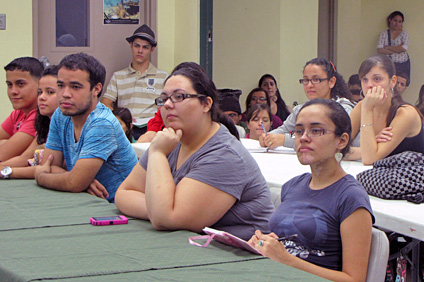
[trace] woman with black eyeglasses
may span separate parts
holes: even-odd
[[[307,62],[303,70],[303,78],[299,80],[309,101],[318,98],[327,99],[331,99],[341,104],[349,115],[356,103],[352,102],[352,97],[342,76],[337,71],[335,65],[331,62],[323,58],[316,58]],[[278,146],[294,147],[294,140],[291,136],[290,132],[294,129],[296,117],[302,106],[301,104],[293,108],[293,112],[285,121],[283,125],[267,134],[263,134],[259,140],[261,146],[268,147],[272,149]]]
[[[115,202],[118,209],[125,214],[150,221],[157,230],[174,230],[183,229],[199,232],[206,226],[227,231],[243,239],[249,239],[256,229],[268,230],[268,220],[273,211],[269,190],[258,166],[253,158],[239,141],[237,131],[233,122],[219,110],[217,102],[217,91],[213,82],[200,68],[197,64],[186,66],[175,71],[166,79],[162,93],[155,101],[160,108],[162,118],[166,128],[156,134],[148,150],[142,157],[129,176],[121,185],[116,193]]]
[[[263,89],[258,87],[251,90],[246,99],[246,110],[242,115],[241,121],[248,122],[247,117],[247,113],[251,107],[252,106],[258,104],[265,104],[269,106],[267,107],[271,107],[271,103],[270,98],[266,90]],[[283,125],[283,123],[281,119],[277,116],[273,114],[272,113],[272,117],[273,123],[271,129],[276,129],[281,126]]]
[[[263,254],[273,260],[311,273],[332,281],[365,281],[366,277],[372,236],[372,226],[374,219],[368,195],[365,190],[354,177],[346,173],[340,165],[340,160],[349,150],[350,144],[351,124],[349,116],[340,104],[330,99],[320,99],[309,100],[302,107],[298,114],[293,132],[297,157],[301,164],[310,166],[311,172],[297,176],[284,184],[281,191],[281,203],[270,219],[270,228],[273,233],[265,234],[258,230],[248,242]],[[282,241],[277,239],[290,236],[291,239]]]

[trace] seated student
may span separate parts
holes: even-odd
[[[369,199],[365,190],[354,177],[346,173],[342,168],[339,162],[342,156],[349,150],[351,129],[349,116],[340,104],[330,99],[316,99],[306,102],[298,113],[294,130],[296,154],[301,164],[310,166],[311,173],[305,173],[290,180],[283,185],[281,192],[281,203],[270,219],[270,228],[273,233],[266,235],[257,230],[248,243],[273,260],[306,271],[332,281],[365,281],[371,244],[373,217]],[[284,242],[276,241],[277,238],[298,234],[295,238]]]
[[[70,54],[63,58],[58,67],[58,90],[57,97],[59,101],[59,107],[52,116],[42,164],[37,166],[35,170],[35,177],[37,184],[48,189],[71,192],[80,192],[84,191],[113,202],[116,190],[121,183],[129,174],[137,162],[136,154],[124,133],[121,126],[110,110],[98,100],[102,92],[106,72],[104,67],[97,59],[84,53]]]
[[[140,136],[136,143],[147,143],[152,141],[155,136],[157,132],[162,130],[166,127],[161,116],[160,109],[160,107],[155,114],[154,117],[149,120],[147,124],[147,132]],[[172,72],[176,71],[180,68],[186,68],[184,67],[193,68],[204,72],[203,68],[196,63],[192,62],[183,62],[178,65],[174,68]]]
[[[153,118],[152,118],[148,121],[147,126],[146,133],[142,134],[135,143],[148,143],[152,141],[158,131],[161,131],[165,126],[162,119],[160,112],[160,110],[158,110],[155,114]]]
[[[49,66],[43,71],[42,76],[39,81],[38,96],[38,101],[37,116],[35,120],[34,126],[37,132],[36,137],[28,148],[20,155],[1,163],[0,168],[0,179],[9,178],[15,179],[26,178],[34,178],[35,167],[33,166],[40,164],[43,153],[44,145],[47,139],[49,129],[50,119],[54,112],[58,106],[58,102],[56,94],[58,89],[57,84],[57,66]]]
[[[6,82],[8,95],[14,109],[8,118],[1,124],[0,133],[0,161],[5,161],[11,158],[22,154],[28,147],[35,138],[34,122],[36,115],[37,101],[38,81],[44,68],[42,63],[37,59],[30,57],[21,57],[14,60],[4,67],[6,74]]]
[[[237,131],[232,121],[217,108],[217,91],[213,82],[204,72],[192,67],[184,67],[172,73],[165,82],[162,94],[156,100],[167,128],[157,133],[150,146],[128,177],[121,185],[116,194],[116,206],[123,213],[133,217],[149,220],[157,230],[174,230],[183,229],[199,232],[206,226],[229,232],[247,240],[256,229],[267,230],[269,217],[273,210],[269,190],[257,164],[250,154],[233,135],[237,135]]]
[[[352,99],[356,102],[358,102],[362,100],[363,98],[363,96],[361,84],[358,74],[354,74],[350,76],[348,82],[348,88],[352,95]]]
[[[396,72],[397,82],[395,87],[397,91],[398,94],[401,95],[403,94],[409,85],[409,78],[406,74],[402,72],[397,70]]]
[[[370,165],[376,161],[392,155],[400,153],[404,151],[412,151],[424,153],[424,138],[423,121],[421,116],[415,107],[403,101],[400,95],[398,95],[395,87],[397,79],[395,73],[395,67],[392,61],[385,55],[374,55],[365,60],[361,65],[359,69],[359,76],[362,82],[362,89],[365,94],[365,98],[355,107],[350,116],[352,123],[352,136],[354,137],[360,133],[360,148],[352,148],[352,153],[347,157],[350,159],[362,159],[363,164]],[[376,137],[381,132],[386,132],[391,136],[388,141],[384,142],[379,141]]]
[[[303,69],[303,78],[299,80],[309,101],[318,98],[331,99],[341,104],[349,115],[356,103],[352,102],[352,97],[342,76],[338,73],[334,64],[326,59],[322,58],[316,58],[307,62]],[[294,140],[291,136],[290,132],[294,130],[296,117],[302,105],[299,105],[293,108],[293,112],[285,121],[283,125],[272,131],[268,135],[263,134],[259,140],[261,146],[273,149],[278,146],[282,146],[294,148]]]
[[[243,93],[238,89],[218,89],[219,95],[219,104],[220,110],[230,118],[234,123],[239,133],[239,138],[244,138],[246,135],[246,131],[247,127],[246,123],[241,121],[241,109],[239,101],[239,96]]]
[[[135,141],[132,134],[133,125],[132,122],[132,117],[131,113],[128,108],[116,107],[112,112],[118,120],[125,134],[130,142],[130,143],[134,143]]]
[[[293,110],[288,106],[287,106],[285,102],[282,98],[279,90],[277,84],[275,77],[270,74],[264,74],[260,79],[258,83],[258,87],[265,89],[269,95],[270,99],[271,106],[270,106],[272,114],[277,116],[284,122]]]
[[[242,115],[241,121],[247,122],[246,114],[250,107],[256,104],[264,104],[268,105],[269,108],[270,106],[270,99],[268,95],[267,91],[261,88],[253,88],[255,89],[251,90],[246,99],[246,110]],[[283,125],[283,123],[279,117],[275,115],[273,115],[273,122],[272,129],[275,129]]]
[[[258,140],[261,135],[265,133],[269,132],[273,122],[273,117],[270,108],[265,104],[257,104],[252,106],[247,113],[246,119],[248,120],[247,125],[249,129],[249,134],[246,135],[246,139],[247,138]],[[265,127],[266,132],[263,131]]]

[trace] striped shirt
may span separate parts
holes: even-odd
[[[135,119],[144,119],[153,117],[157,109],[153,101],[161,94],[165,80],[168,75],[165,71],[158,70],[153,64],[149,63],[149,67],[143,74],[139,71],[137,71],[130,66],[124,69],[116,72],[112,76],[106,91],[104,97],[115,102],[117,107],[123,107],[128,108]]]

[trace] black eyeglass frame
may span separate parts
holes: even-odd
[[[306,131],[306,135],[310,138],[313,138],[322,136],[327,134],[336,133],[334,132],[336,131],[327,129],[321,128],[310,128],[306,130],[300,129],[296,129],[290,132],[292,137],[299,138],[301,138],[305,133]],[[310,130],[316,130],[317,132],[318,133],[313,133],[311,134]]]
[[[326,80],[330,80],[330,78],[314,78],[310,79],[299,79],[299,83],[304,85],[308,85],[310,81],[313,84],[318,84]]]
[[[169,98],[173,103],[183,102],[182,101],[188,98],[196,98],[204,96],[207,96],[204,94],[195,94],[179,93],[175,93],[165,98],[159,97],[155,99],[155,104],[158,106],[163,106]],[[175,95],[181,95],[181,98],[179,98],[175,99]]]

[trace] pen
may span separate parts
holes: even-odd
[[[268,134],[263,124],[263,121],[260,122],[260,123],[263,130],[266,135]],[[269,150],[269,147],[267,147],[266,152],[270,151]]]
[[[268,134],[264,126],[262,120],[261,123],[260,123],[262,128],[266,135]]]
[[[281,237],[276,240],[278,241],[287,241],[292,240],[298,237],[298,234],[292,234],[292,235]]]

